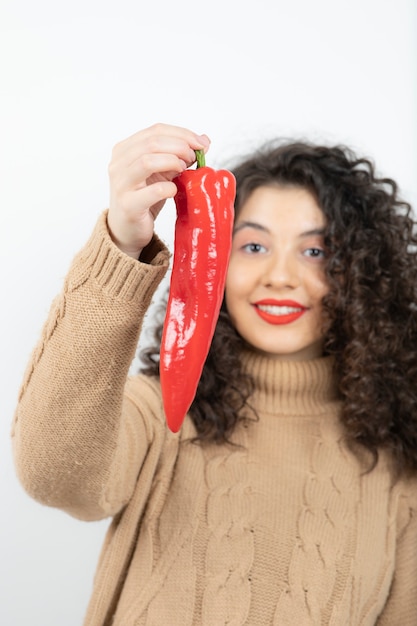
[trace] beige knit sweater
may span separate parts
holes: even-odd
[[[411,626],[417,624],[417,481],[393,481],[384,457],[371,473],[364,474],[357,458],[347,450],[337,416],[339,407],[332,378],[331,359],[325,358],[305,363],[282,362],[248,352],[244,357],[246,366],[255,378],[256,390],[252,399],[260,420],[237,430],[233,438],[240,446],[201,446],[188,442],[195,429],[187,418],[179,434],[170,434],[165,425],[158,382],[142,376],[126,378],[136,347],[143,316],[168,265],[168,253],[156,237],[147,249],[147,264],[125,257],[110,241],[103,214],[87,246],[75,259],[61,295],[56,299],[25,377],[14,422],[13,437],[17,472],[28,493],[42,503],[61,508],[80,519],[91,520],[114,516],[101,554],[85,626],[238,626],[301,625],[364,626]]]

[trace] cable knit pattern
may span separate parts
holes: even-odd
[[[247,473],[247,465],[242,457],[238,462],[236,458],[245,456],[245,450],[233,449],[227,453],[222,452],[214,455],[207,463],[206,472],[207,496],[207,524],[209,536],[206,563],[206,581],[202,612],[202,623],[208,626],[217,626],[221,624],[240,626],[246,623],[251,599],[250,573],[254,558],[254,547],[251,508],[250,482]]]
[[[360,491],[351,471],[337,473],[337,457],[340,452],[334,445],[329,447],[319,427],[314,435],[316,440],[312,448],[303,491],[303,499],[296,521],[296,538],[288,570],[288,592],[281,595],[276,611],[275,624],[291,623],[291,619],[298,624],[322,624],[322,614],[326,615],[325,623],[329,623],[333,605],[342,602],[342,591],[351,592],[348,585],[349,563],[355,555],[357,519],[355,514]],[[353,494],[353,502],[344,498],[345,493]]]
[[[87,245],[74,260],[61,295],[56,299],[25,376],[14,421],[13,442],[17,472],[28,494],[45,504],[58,507],[81,519],[113,518],[102,550],[84,626],[417,626],[417,478],[403,479],[394,482],[384,453],[374,471],[366,472],[364,463],[347,447],[338,417],[340,407],[330,357],[307,362],[285,362],[248,351],[242,356],[245,368],[254,377],[255,389],[251,400],[259,419],[238,427],[233,435],[234,446],[191,444],[196,429],[187,416],[180,432],[174,435],[166,429],[159,382],[140,375],[127,378],[143,319],[153,294],[168,267],[168,252],[155,236],[142,263],[125,256],[114,246],[107,231],[104,213]]]

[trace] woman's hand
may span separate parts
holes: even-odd
[[[116,245],[128,255],[138,259],[142,250],[151,240],[154,230],[154,222],[166,199],[174,197],[177,189],[172,179],[196,160],[194,150],[201,149],[207,150],[210,142],[206,135],[200,136],[187,129],[163,124],[156,124],[135,134],[114,147],[109,168],[110,192],[110,203],[108,215],[108,225],[111,237]]]

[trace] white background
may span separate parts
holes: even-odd
[[[83,523],[31,501],[16,480],[12,462],[9,432],[20,381],[53,297],[60,288],[70,260],[85,241],[100,212],[107,206],[107,165],[115,142],[157,121],[183,125],[208,134],[213,141],[208,164],[217,167],[275,134],[346,144],[375,159],[380,173],[396,178],[405,198],[417,205],[417,120],[416,0],[246,0],[177,1],[173,0],[73,0],[67,3],[48,0],[0,0],[0,124],[1,298],[0,527],[0,623],[5,626],[80,626],[91,589],[93,572],[107,522]],[[158,232],[172,246],[173,205],[158,220]]]

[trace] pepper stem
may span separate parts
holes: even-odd
[[[205,155],[204,150],[195,150],[195,152],[197,163],[197,169],[201,167],[205,167]]]

